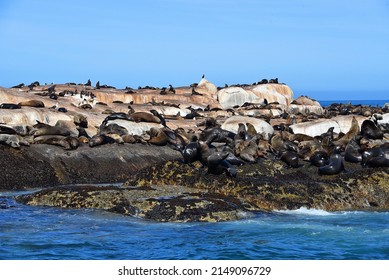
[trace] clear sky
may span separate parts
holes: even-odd
[[[42,83],[86,82],[89,77],[94,84],[99,79],[101,84],[108,84],[118,87],[146,85],[163,86],[170,84],[176,86],[187,85],[200,80],[202,73],[209,80],[217,85],[240,83],[252,83],[265,78],[277,78],[292,88],[296,95],[307,94],[319,100],[348,98],[357,99],[389,99],[389,0],[328,0],[324,1],[302,0],[153,0],[132,1],[120,0],[97,0],[93,1],[77,0],[56,1],[48,0],[0,0],[0,85],[7,87],[23,82],[27,84],[37,80]]]

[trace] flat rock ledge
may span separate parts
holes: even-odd
[[[318,176],[316,167],[307,164],[297,169],[287,169],[283,164],[269,160],[263,160],[258,163],[245,165],[238,168],[238,175],[236,179],[222,175],[207,174],[205,168],[194,168],[176,161],[170,161],[145,168],[139,171],[120,187],[110,186],[101,187],[93,185],[87,186],[72,186],[48,188],[32,194],[17,196],[16,201],[30,205],[41,205],[68,208],[96,208],[155,221],[164,222],[217,222],[241,219],[259,211],[266,211],[286,209],[297,209],[301,207],[321,209],[329,211],[356,210],[369,210],[376,211],[389,209],[389,168],[363,168],[356,164],[346,164],[347,172],[334,176]]]

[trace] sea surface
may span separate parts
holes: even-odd
[[[383,100],[348,100],[344,99],[346,100],[326,100],[318,101],[322,107],[326,107],[334,103],[339,103],[356,105],[360,105],[375,106],[382,107],[387,103],[389,102],[389,99]]]
[[[153,260],[157,259],[212,260],[246,259],[296,260],[321,259],[319,260],[344,259],[350,260],[359,259],[366,260],[389,259],[389,212],[350,211],[328,212],[318,209],[309,209],[303,208],[291,211],[275,211],[271,213],[258,213],[239,221],[218,223],[158,223],[98,210],[84,209],[78,210],[28,206],[16,203],[13,196],[24,192],[0,192],[0,259],[40,260],[65,259],[87,260],[98,259],[108,260],[123,259]],[[388,100],[367,100],[362,101],[351,101],[352,104],[359,104],[383,106]],[[333,103],[349,103],[349,100],[339,101],[320,101],[323,107]]]
[[[30,260],[35,259],[45,260],[60,259],[92,260],[97,259],[107,260],[124,259],[149,260],[162,259],[195,260],[264,259],[268,260],[347,259],[361,259],[365,260],[378,259],[389,259],[389,212],[344,211],[340,212],[328,212],[321,210],[303,208],[291,211],[275,211],[271,213],[258,213],[239,221],[216,223],[159,223],[99,210],[83,209],[64,209],[49,207],[33,207],[16,203],[11,196],[18,193],[0,193],[0,215],[1,219],[0,232],[0,259]]]

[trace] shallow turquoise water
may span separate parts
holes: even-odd
[[[301,209],[296,211],[278,212],[267,214],[258,214],[241,221],[218,223],[156,223],[96,210],[74,210],[45,207],[31,207],[15,203],[12,199],[4,197],[0,199],[0,204],[11,208],[0,209],[1,222],[0,233],[0,259],[179,259],[349,259],[389,259],[389,212],[361,212],[363,211],[329,213],[324,211]]]

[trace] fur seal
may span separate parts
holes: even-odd
[[[124,142],[124,143],[128,143],[133,144],[137,142],[137,141],[133,135],[123,135],[122,138]]]
[[[74,124],[76,124],[76,125],[84,128],[88,128],[88,123],[87,116],[86,116],[82,114],[75,114],[73,118]]]
[[[202,141],[206,141],[209,144],[213,142],[220,142],[225,143],[233,148],[234,144],[234,139],[236,134],[232,132],[223,129],[219,127],[213,127],[215,128],[206,129],[200,134],[200,138],[198,138]]]
[[[192,136],[192,141],[188,144],[185,147],[182,151],[183,161],[186,164],[192,165],[193,162],[200,161],[201,159],[200,150],[200,146],[198,140],[196,136],[194,136],[193,138]]]
[[[4,103],[0,104],[0,109],[20,109],[21,107],[21,106],[17,104],[7,103]]]
[[[360,148],[359,142],[362,138],[362,136],[361,135],[357,135],[353,137],[346,146],[345,151],[345,155],[344,157],[345,161],[355,163],[361,162],[362,160],[362,155],[360,152],[361,146]]]
[[[224,173],[229,176],[232,177],[236,177],[237,173],[237,172],[236,168],[225,160],[228,156],[228,152],[215,152],[213,153],[207,157],[207,161],[208,173],[218,175]]]
[[[329,158],[326,152],[322,151],[316,151],[310,158],[310,163],[315,166],[318,167],[322,167],[328,164]]]
[[[163,118],[161,114],[156,111],[156,110],[153,109],[149,111],[152,113],[152,114],[160,119],[160,123],[165,127],[167,127],[165,119]]]
[[[106,135],[102,134],[96,134],[98,135],[94,135],[89,141],[89,146],[91,147],[95,147],[100,145],[109,144],[115,143],[115,140],[112,138]]]
[[[116,134],[121,136],[130,134],[126,128],[119,125],[115,123],[111,123],[107,125],[101,125],[100,128],[99,133],[102,134]]]
[[[170,83],[169,85],[169,91],[173,93],[174,94],[176,94],[176,92],[174,88]]]
[[[106,125],[108,121],[113,120],[119,119],[124,120],[132,121],[132,117],[131,119],[128,114],[124,113],[113,113],[108,116],[103,120],[102,125]]]
[[[257,141],[260,140],[256,137],[252,139],[248,141],[249,140],[243,141],[246,143],[242,143],[243,147],[240,147],[241,151],[239,151],[239,157],[245,161],[247,162],[254,163],[257,161],[258,153],[258,148]]]
[[[250,123],[246,123],[247,131],[247,135],[251,138],[255,136],[256,134],[257,136],[257,132],[254,126]]]
[[[132,113],[129,117],[130,120],[137,122],[148,122],[157,123],[161,123],[161,120],[157,117],[150,113],[144,112],[134,112],[136,113]]]
[[[184,149],[185,146],[190,143],[189,142],[188,139],[186,139],[178,133],[175,132],[167,128],[162,128],[167,137],[168,144],[174,149],[179,151]]]
[[[352,138],[360,133],[360,128],[358,122],[355,117],[353,117],[351,126],[348,132],[342,137],[335,141],[334,142],[335,145],[340,145],[344,148]]]
[[[14,128],[4,125],[0,125],[0,134],[7,134],[12,135],[17,134],[16,130]]]
[[[342,171],[344,170],[343,159],[340,153],[340,149],[335,149],[333,153],[330,157],[329,159],[329,163],[326,165],[318,168],[319,175],[334,175],[338,174]]]
[[[86,137],[84,138],[89,139],[91,138],[88,134],[84,127],[78,126],[80,127],[77,127],[78,132],[78,136],[79,138],[82,137]]]
[[[361,135],[369,139],[383,139],[383,135],[384,135],[380,128],[376,126],[376,124],[371,120],[364,120],[361,126]]]
[[[168,138],[164,131],[161,128],[151,127],[148,133],[149,134],[151,138],[150,137],[149,143],[154,144],[152,145],[165,146],[168,142]]]
[[[19,106],[23,106],[34,107],[41,108],[45,107],[44,103],[42,101],[36,100],[29,100],[27,101],[19,102],[18,104]]]
[[[389,144],[388,142],[376,147],[367,150],[362,153],[362,164],[363,166],[376,167],[387,167],[389,163],[388,164],[389,158]]]
[[[62,147],[66,150],[73,150],[78,148],[80,143],[78,139],[75,137],[71,136],[51,135],[43,135],[38,137],[34,138],[34,142],[38,144],[45,144],[54,145]]]
[[[299,167],[299,163],[298,158],[299,158],[297,153],[293,151],[282,151],[280,155],[280,159],[290,167],[295,168]]]
[[[18,135],[4,134],[0,134],[0,144],[3,144],[9,146],[13,148],[19,149],[21,145],[27,146],[31,145],[20,136]]]
[[[238,126],[237,134],[235,135],[234,139],[235,141],[240,140],[249,140],[249,137],[247,133],[245,125],[243,123],[239,123]]]
[[[45,135],[57,135],[68,136],[71,134],[69,130],[67,128],[58,126],[47,126],[49,127],[44,127],[40,128],[34,133],[34,137]]]

